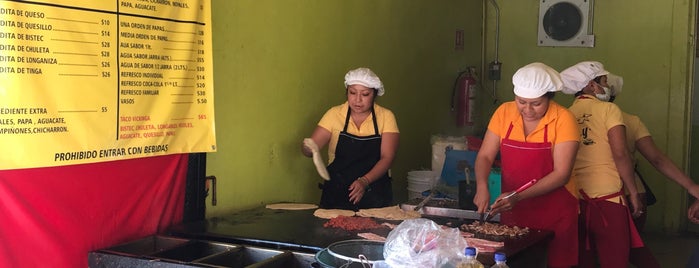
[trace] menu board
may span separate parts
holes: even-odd
[[[0,144],[3,152],[0,156],[0,170],[57,166],[181,153],[216,151],[214,120],[213,77],[210,0],[71,0],[35,1],[0,0]]]

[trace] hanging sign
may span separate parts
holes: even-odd
[[[121,0],[115,1],[69,0],[38,1],[0,0],[0,144],[3,152],[0,156],[0,170],[68,165],[172,154],[216,151],[213,97],[213,77],[210,0]]]

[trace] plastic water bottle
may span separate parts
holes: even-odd
[[[477,260],[476,257],[476,249],[473,247],[467,247],[465,250],[465,260],[458,265],[457,268],[484,268],[484,265]]]
[[[506,254],[502,252],[497,252],[494,254],[494,258],[495,264],[490,268],[509,268],[509,267],[506,263]]]

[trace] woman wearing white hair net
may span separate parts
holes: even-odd
[[[569,109],[576,117],[581,130],[582,143],[578,152],[573,170],[573,181],[580,195],[580,267],[596,267],[596,258],[602,268],[628,267],[630,248],[643,247],[643,243],[633,223],[623,191],[624,187],[628,190],[634,217],[638,217],[643,209],[634,180],[633,164],[626,146],[626,132],[621,110],[613,103],[608,102],[610,91],[607,82],[607,72],[601,63],[593,61],[583,61],[561,72],[561,77],[566,85],[563,92],[577,96]]]
[[[542,63],[535,62],[520,68],[513,76],[515,100],[501,104],[491,118],[482,144],[476,158],[475,169],[477,184],[477,192],[474,198],[479,213],[484,213],[488,207],[490,196],[488,189],[488,177],[496,157],[500,153],[502,175],[501,188],[503,193],[491,207],[491,214],[501,213],[501,224],[550,230],[556,234],[548,246],[548,267],[570,267],[577,264],[578,244],[578,201],[564,187],[569,179],[579,142],[579,132],[573,115],[566,109],[552,100],[556,91],[560,91],[563,85],[558,72]],[[537,181],[530,187],[509,197],[503,198],[533,179]]]
[[[312,157],[313,153],[328,144],[329,164],[327,168],[329,176],[321,186],[322,192],[320,207],[327,208],[359,210],[359,209],[392,206],[393,198],[391,180],[388,172],[395,156],[399,140],[399,131],[394,114],[389,110],[375,103],[375,98],[384,94],[384,87],[378,76],[368,68],[357,68],[348,72],[345,76],[345,92],[347,99],[346,103],[330,108],[321,119],[310,138],[305,139],[302,151],[307,157]]]

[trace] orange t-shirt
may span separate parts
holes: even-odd
[[[494,112],[487,129],[500,137],[501,141],[506,136],[510,123],[514,124],[509,139],[524,142],[544,142],[544,126],[548,124],[548,141],[555,145],[562,142],[571,141],[579,141],[580,137],[579,130],[573,114],[562,106],[551,100],[547,112],[542,118],[535,130],[525,137],[522,118],[515,102],[514,101],[504,103]]]
[[[515,102],[508,102],[501,105],[494,114],[487,129],[499,136],[501,140],[504,138],[511,123],[513,124],[513,128],[509,138],[517,141],[540,142],[544,142],[544,126],[548,124],[548,140],[553,144],[552,149],[557,144],[563,142],[580,140],[580,131],[573,114],[564,107],[551,100],[547,112],[541,120],[535,130],[530,133],[526,138],[524,135],[524,130],[522,118]],[[576,186],[572,179],[566,184],[566,188],[573,196],[578,197]]]

